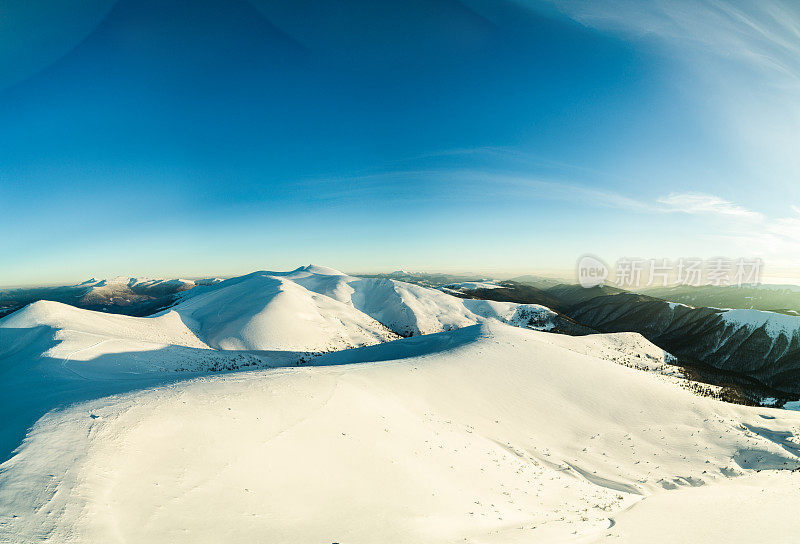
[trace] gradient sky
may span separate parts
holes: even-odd
[[[258,269],[287,269],[311,262],[355,272],[398,269],[497,272],[568,271],[585,252],[606,258],[762,257],[772,275],[795,278],[800,270],[800,6],[797,2],[651,1],[623,0],[576,2],[477,0],[340,1],[200,0],[0,0],[0,261],[0,285],[77,281],[88,277],[232,275]]]

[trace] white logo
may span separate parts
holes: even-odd
[[[590,255],[585,255],[579,259],[577,266],[577,278],[580,285],[585,288],[589,288],[603,285],[608,277],[609,273],[608,267],[599,259]]]

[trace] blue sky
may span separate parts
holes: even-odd
[[[761,257],[775,276],[794,276],[800,257],[800,12],[795,2],[639,2],[623,0],[576,2],[417,0],[407,2],[208,0],[51,0],[39,3],[5,2],[0,35],[0,221],[7,236],[0,238],[0,285],[71,281],[93,276],[135,275],[168,276],[229,275],[263,268],[282,269],[313,262],[351,271],[407,269],[495,272],[568,271],[585,252],[606,258]]]

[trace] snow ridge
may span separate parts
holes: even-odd
[[[765,311],[752,309],[729,309],[724,311],[720,314],[723,320],[728,324],[736,328],[745,328],[752,331],[763,327],[764,331],[772,338],[776,340],[779,335],[783,334],[790,340],[800,333],[800,317]]]

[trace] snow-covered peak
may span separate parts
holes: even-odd
[[[317,337],[326,339],[324,345],[340,345],[339,338],[358,346],[385,338],[387,330],[402,336],[413,336],[451,330],[492,320],[529,328],[550,329],[557,314],[544,306],[462,299],[433,289],[385,278],[360,278],[344,274],[328,267],[309,265],[287,272],[256,272],[227,280],[217,285],[187,292],[182,303],[174,308],[181,313],[191,308],[192,318],[199,323],[199,336],[212,345],[256,346],[260,349],[294,349],[321,350],[320,346],[306,338],[301,341],[299,337],[318,326]],[[197,317],[194,308],[200,303],[209,304],[214,317],[221,311],[226,315],[237,316],[237,325],[247,338],[227,327],[225,333],[214,332],[212,338],[202,331],[204,318]],[[323,307],[326,315],[340,321],[332,330],[319,319],[305,320],[311,316],[318,316]],[[265,317],[272,314],[285,316],[289,321],[273,322]],[[352,330],[353,326],[370,332],[366,337]],[[290,330],[284,330],[285,323],[291,323]],[[229,345],[223,337],[233,339]]]
[[[214,277],[210,277],[208,278],[204,278],[193,280],[195,284],[199,286],[201,285],[205,286],[206,285],[212,285],[224,281],[224,278]],[[188,281],[193,281],[191,280],[185,280]]]
[[[117,276],[110,279],[105,280],[107,285],[128,285],[137,282],[137,279],[135,278],[123,276]]]
[[[266,272],[250,274],[223,282],[187,298],[170,310],[178,313],[204,342],[217,349],[324,351],[373,344],[397,338],[395,334],[369,316],[344,303],[309,290],[285,276],[278,276]]]
[[[299,268],[296,270],[306,272],[310,274],[322,275],[343,276],[347,275],[342,272],[332,268],[313,264],[310,264]]]

